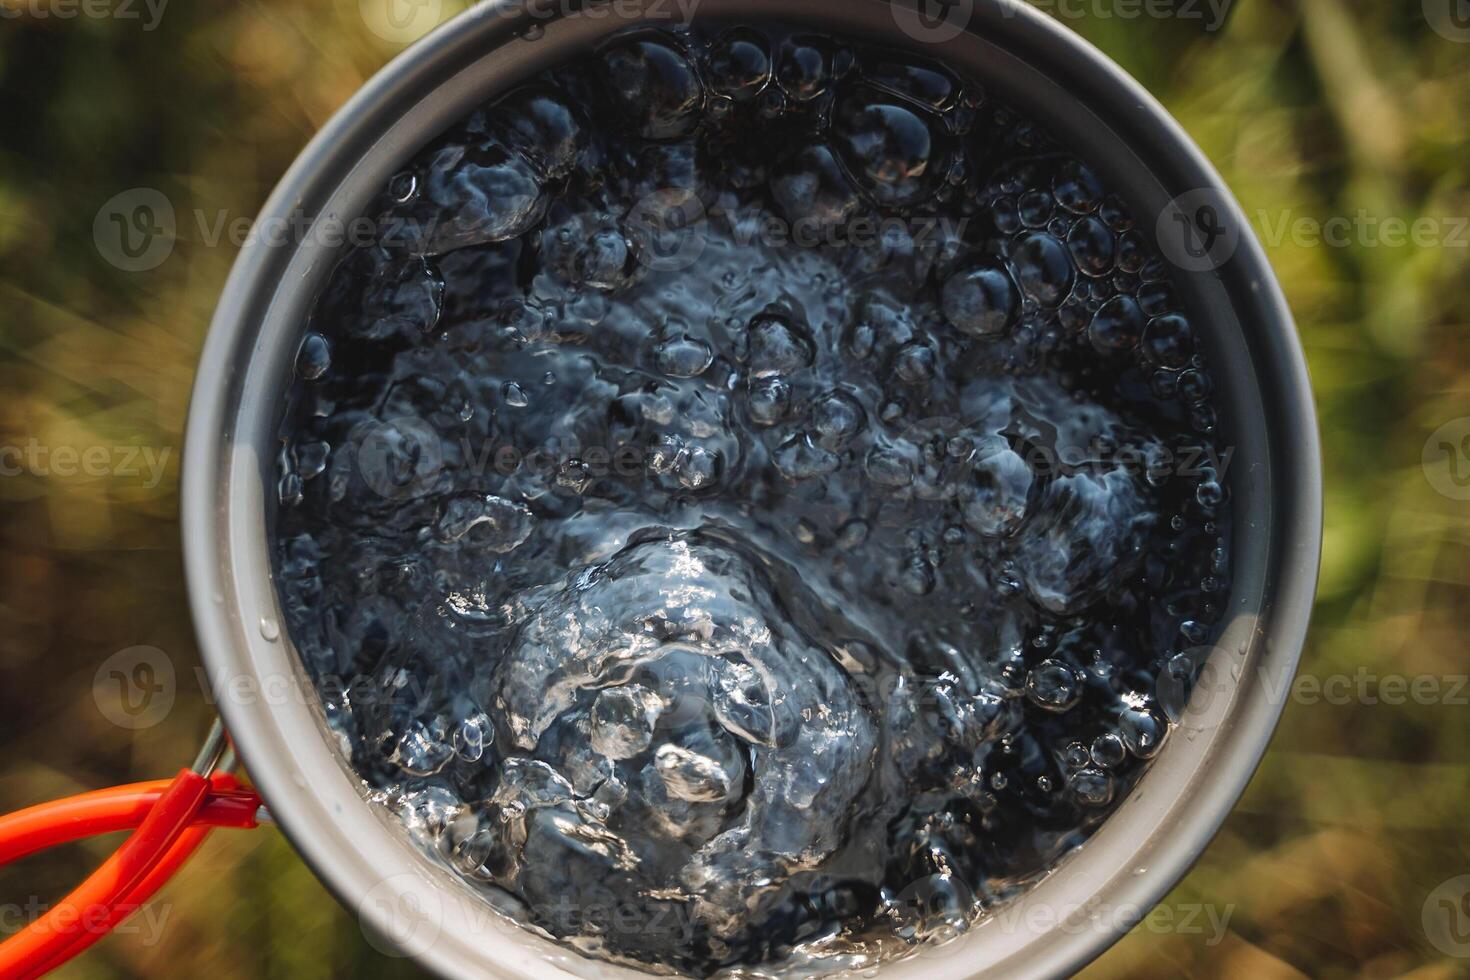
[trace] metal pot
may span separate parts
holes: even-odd
[[[1233,589],[1204,687],[1133,792],[1090,841],[1004,913],[983,920],[961,939],[880,968],[886,978],[1033,977],[1069,974],[1102,952],[1171,889],[1205,847],[1247,784],[1269,741],[1304,640],[1318,566],[1321,514],[1319,450],[1308,378],[1289,312],[1256,239],[1216,173],[1159,105],[1102,54],[1016,0],[955,0],[944,21],[920,18],[911,0],[670,0],[568,3],[557,13],[531,0],[494,0],[476,6],[405,52],[355,95],[298,158],[260,213],[262,225],[302,214],[349,221],[417,148],[488,97],[558,62],[581,56],[606,35],[689,8],[702,20],[782,21],[913,49],[951,64],[1063,135],[1139,216],[1162,216],[1155,229],[1166,237],[1176,222],[1185,238],[1159,244],[1182,267],[1172,276],[1215,369],[1222,431],[1236,452],[1227,477],[1235,507]],[[244,247],[224,289],[201,360],[189,420],[183,479],[183,532],[194,619],[218,703],[240,754],[282,829],[325,884],[393,947],[443,976],[639,976],[634,970],[586,959],[497,915],[458,879],[425,858],[396,823],[365,802],[332,737],[289,639],[283,636],[269,553],[278,429],[303,323],[341,248],[331,235],[310,235],[287,244],[263,238]],[[1210,217],[1209,241],[1187,237],[1196,216]],[[1220,228],[1231,233],[1228,254],[1209,248]]]

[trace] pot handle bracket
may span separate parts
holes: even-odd
[[[0,944],[0,979],[29,980],[42,976],[84,951],[131,915],[174,875],[215,827],[253,828],[271,820],[257,792],[241,785],[234,774],[236,760],[221,721],[216,719],[195,762],[171,779],[142,782],[100,790],[33,806],[0,818],[0,866],[60,844],[132,828],[133,832],[93,874],[44,914]]]

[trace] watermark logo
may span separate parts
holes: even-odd
[[[171,660],[162,650],[152,646],[138,645],[121,650],[107,658],[99,667],[94,677],[93,696],[99,711],[108,721],[123,729],[138,730],[150,728],[165,719],[173,706],[176,692],[175,670]]]
[[[705,230],[708,214],[699,198],[679,190],[663,189],[648,195],[637,202],[629,213],[626,225],[627,234],[636,247],[639,260],[645,267],[654,272],[679,272],[692,268],[704,254],[707,244]]]
[[[1456,43],[1470,43],[1470,0],[1423,0],[1423,10],[1425,18],[1433,30],[1446,39]]]
[[[442,905],[439,895],[431,884],[414,875],[405,873],[384,879],[367,892],[358,907],[358,918],[368,943],[383,954],[394,957],[418,957],[427,952],[438,939],[441,929],[440,920]]]
[[[1228,657],[1220,648],[1212,646],[1195,646],[1180,652],[1167,659],[1156,678],[1155,693],[1160,707],[1169,721],[1183,732],[1195,734],[1212,731],[1221,725],[1239,683],[1239,678],[1229,676]],[[1281,683],[1271,684],[1263,675],[1260,680],[1267,691],[1278,691],[1285,685]]]
[[[176,237],[176,219],[173,205],[166,196],[155,188],[137,187],[119,193],[102,205],[95,217],[93,228],[94,243],[100,255],[118,269],[129,272],[149,271],[161,265],[172,253]]]
[[[1427,897],[1422,907],[1421,923],[1426,936],[1435,948],[1446,955],[1457,958],[1470,958],[1470,875],[1459,875],[1440,884]]]
[[[444,465],[443,444],[438,434],[429,423],[419,417],[406,416],[368,425],[355,440],[355,459],[358,471],[363,480],[374,492],[388,500],[403,501],[419,497],[430,491],[438,481]]]
[[[1451,420],[1434,431],[1424,445],[1421,462],[1427,480],[1436,491],[1447,498],[1458,501],[1470,501],[1470,416]]]
[[[939,44],[948,42],[960,36],[967,28],[973,15],[975,6],[974,0],[899,0],[890,5],[896,25],[908,36],[918,42]]]
[[[365,24],[373,34],[386,41],[398,44],[408,44],[420,38],[436,27],[443,18],[443,0],[360,0],[360,13]]]
[[[1160,212],[1155,228],[1158,244],[1166,259],[1183,272],[1206,272],[1218,269],[1232,257],[1239,243],[1241,231],[1233,217],[1233,210],[1223,195],[1212,188],[1197,188],[1172,199]]]

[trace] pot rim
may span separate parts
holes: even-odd
[[[1068,974],[1098,955],[1162,898],[1202,852],[1238,799],[1263,755],[1285,702],[1260,679],[1292,677],[1304,641],[1316,583],[1322,520],[1320,453],[1309,379],[1285,300],[1243,213],[1203,155],[1152,97],[1096,49],[1019,0],[977,0],[963,44],[978,37],[1052,78],[1131,149],[1159,182],[1176,191],[1208,187],[1242,235],[1233,256],[1199,287],[1225,290],[1241,336],[1223,362],[1251,378],[1238,400],[1254,424],[1240,428],[1243,438],[1265,438],[1260,467],[1241,476],[1266,522],[1251,529],[1264,554],[1258,595],[1242,605],[1212,658],[1238,657],[1255,670],[1226,683],[1226,695],[1199,742],[1171,739],[1131,794],[1081,850],[1019,899],[1018,909],[1049,909],[1056,923],[1040,931],[1007,929],[993,916],[935,954],[882,964],[885,977],[1048,976]],[[281,828],[318,877],[369,927],[442,976],[639,976],[635,971],[588,959],[488,913],[484,900],[416,852],[401,829],[367,804],[321,729],[321,708],[312,700],[242,699],[230,685],[244,678],[262,691],[273,676],[301,679],[294,652],[257,623],[280,615],[263,550],[273,454],[255,422],[267,384],[250,385],[288,361],[278,325],[300,275],[321,273],[324,257],[260,239],[242,248],[221,295],[196,376],[185,439],[181,519],[192,614],[217,703],[243,760]],[[520,43],[534,0],[485,0],[405,51],[369,81],[308,144],[261,209],[260,220],[289,216],[305,202],[325,201],[356,176],[366,154],[412,150],[411,142],[385,148],[387,124],[425,106],[426,95],[463,82],[470,69]],[[727,18],[877,23],[910,0],[844,0],[840,14],[822,0],[707,0]],[[1064,929],[1074,913],[1085,918],[1102,895],[1114,918],[1099,928]]]

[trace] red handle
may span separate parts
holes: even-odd
[[[136,826],[136,830],[105,863],[62,901],[0,945],[0,978],[26,980],[38,977],[86,949],[131,914],[177,870],[215,826],[254,827],[261,800],[251,791],[237,789],[233,776],[221,773],[209,778],[186,768],[170,781],[155,781],[103,790],[33,807],[0,819],[0,865],[59,843]]]

